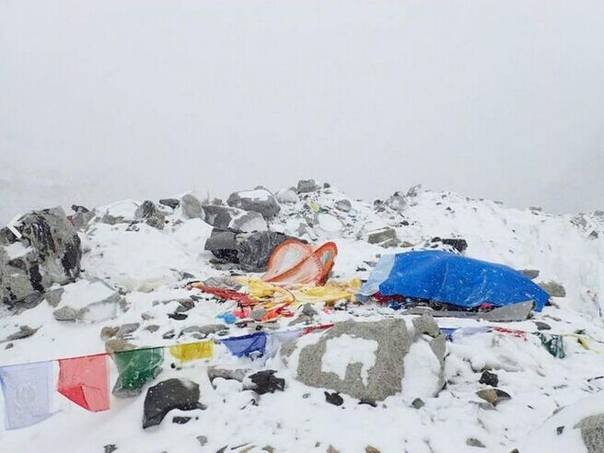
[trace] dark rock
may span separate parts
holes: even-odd
[[[64,292],[64,288],[55,288],[57,289],[52,289],[48,291],[44,294],[44,298],[48,303],[49,305],[53,307],[57,307],[61,301],[62,296]]]
[[[179,416],[175,416],[172,418],[172,422],[175,424],[184,424],[188,423],[191,419],[191,417]]]
[[[184,320],[188,318],[188,315],[184,313],[174,312],[176,313],[169,313],[167,316],[172,319],[177,320]]]
[[[200,445],[200,446],[204,446],[207,444],[208,440],[208,439],[206,436],[202,435],[198,436],[196,438]]]
[[[425,406],[425,404],[423,400],[419,398],[415,398],[410,405],[416,409],[419,409]]]
[[[152,333],[154,333],[159,330],[160,326],[155,324],[152,324],[147,326],[146,325],[145,330],[146,330]]]
[[[108,326],[104,326],[101,330],[100,336],[103,341],[105,341],[116,336],[119,331],[120,328],[116,326],[114,327]]]
[[[254,391],[261,395],[269,392],[273,393],[277,390],[284,391],[285,387],[285,380],[281,378],[275,376],[276,370],[263,370],[248,376],[254,385]]]
[[[198,409],[205,409],[205,406],[199,402],[200,393],[198,384],[186,379],[179,379],[173,378],[161,382],[149,388],[145,397],[144,406],[143,429],[160,424],[163,419],[168,412],[174,409],[179,409],[183,411]]]
[[[395,230],[389,227],[386,227],[381,229],[373,231],[368,234],[368,239],[367,239],[370,244],[378,244],[382,245],[385,243],[391,243],[394,241],[398,242],[397,236]]]
[[[320,188],[313,179],[309,179],[307,180],[302,180],[298,181],[297,186],[297,192],[300,193],[305,193],[314,192],[318,190]]]
[[[327,402],[336,406],[341,406],[344,402],[342,397],[340,396],[339,392],[331,392],[324,391],[325,399]]]
[[[171,329],[163,334],[162,337],[164,339],[171,339],[175,337],[175,334],[174,329]]]
[[[431,241],[433,243],[442,243],[442,244],[450,247],[460,253],[463,253],[467,249],[468,245],[467,241],[464,239],[450,238],[446,238],[442,239],[438,237],[434,237]]]
[[[358,404],[361,405],[368,405],[372,407],[377,407],[377,403],[374,401],[366,399],[361,399]]]
[[[559,435],[561,435],[563,432],[565,427],[563,426],[558,426],[556,429],[556,433]]]
[[[104,453],[112,453],[114,452],[119,448],[115,445],[117,444],[106,444],[108,445],[104,445]]]
[[[528,278],[532,280],[537,278],[540,274],[540,271],[535,269],[524,269],[519,271],[526,276]]]
[[[7,227],[0,229],[0,296],[0,301],[12,307],[25,302],[32,306],[32,301],[41,302],[40,295],[54,284],[63,284],[71,282],[79,276],[80,272],[81,249],[80,240],[74,227],[67,218],[62,208],[54,208],[31,212],[21,217],[14,227],[23,235],[19,241]],[[19,250],[15,256],[15,249]]]
[[[380,450],[372,446],[369,445],[365,447],[365,453],[380,453]]]
[[[495,373],[492,373],[487,370],[484,370],[480,378],[479,383],[487,385],[494,387],[498,387],[497,386],[499,382],[498,377]]]
[[[143,219],[148,225],[161,230],[164,228],[165,222],[165,216],[155,205],[152,201],[146,200],[138,207],[135,213],[136,218]]]
[[[180,331],[179,336],[186,334],[200,333],[203,336],[207,336],[211,334],[219,333],[229,329],[229,327],[223,324],[210,324],[202,326],[190,326],[185,328]]]
[[[533,321],[536,326],[538,330],[551,330],[551,326],[548,324],[544,322],[540,321]]]
[[[34,335],[39,329],[33,329],[26,325],[22,326],[20,326],[18,331],[6,337],[5,341],[12,341],[27,338]]]
[[[180,201],[178,199],[172,198],[168,198],[166,199],[161,199],[159,200],[159,204],[175,209],[180,205]]]
[[[466,445],[471,446],[469,447],[486,448],[486,446],[479,440],[475,438],[468,438],[466,441]]]
[[[584,418],[573,428],[580,429],[583,442],[587,449],[588,453],[600,453],[604,452],[604,414],[599,414]]]
[[[252,191],[244,191],[232,193],[227,200],[227,204],[232,207],[238,208],[247,211],[252,211],[260,213],[265,219],[272,219],[280,210],[280,206],[273,194],[269,191],[263,188],[259,188]]]

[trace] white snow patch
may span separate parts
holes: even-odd
[[[375,354],[378,348],[378,341],[365,339],[343,334],[341,336],[327,340],[325,353],[322,358],[321,368],[323,372],[332,372],[336,374],[343,380],[345,378],[348,365],[354,363],[362,363],[361,377],[365,385],[367,386],[368,374],[375,364],[376,360]]]
[[[4,247],[9,259],[10,260],[18,258],[25,256],[28,252],[32,251],[32,247],[26,247],[20,242],[15,242]]]
[[[430,347],[427,341],[420,339],[411,345],[409,351],[405,357],[404,362],[404,375],[402,383],[402,395],[404,399],[410,402],[416,398],[420,398],[425,399],[434,396],[438,390],[440,369],[440,363]]]

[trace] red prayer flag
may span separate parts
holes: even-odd
[[[109,409],[109,393],[108,370],[106,358],[106,354],[63,359],[59,360],[60,370],[58,384],[58,392],[85,409],[94,412],[104,411]]]

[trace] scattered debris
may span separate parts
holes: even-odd
[[[488,370],[484,370],[480,378],[479,383],[486,385],[492,386],[493,387],[497,387],[499,380],[497,374],[489,372]]]
[[[325,399],[327,402],[336,406],[341,406],[344,402],[342,397],[340,396],[339,392],[331,392],[324,391]]]
[[[494,406],[497,406],[500,402],[511,399],[511,396],[507,393],[499,389],[495,388],[489,388],[487,389],[483,389],[476,392],[477,396]]]
[[[146,395],[144,403],[143,429],[160,424],[163,419],[168,412],[174,409],[179,409],[185,411],[197,409],[205,409],[205,406],[199,402],[200,393],[198,384],[189,380],[172,378],[161,382],[149,388]]]

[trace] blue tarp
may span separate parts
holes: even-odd
[[[402,296],[425,299],[449,304],[465,308],[474,308],[486,303],[500,306],[533,300],[537,311],[541,311],[550,297],[546,292],[521,273],[507,266],[478,260],[443,251],[415,251],[395,255],[388,276],[378,285],[372,280],[373,287],[377,286],[383,296]],[[382,265],[381,274],[385,273]]]

